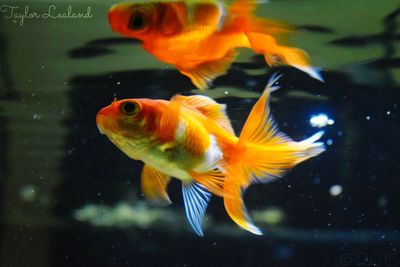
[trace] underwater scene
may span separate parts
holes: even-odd
[[[119,266],[253,266],[400,266],[400,141],[400,4],[398,0],[329,0],[171,0],[55,1],[39,0],[27,1],[5,0],[0,3],[0,267],[39,266],[47,267],[86,266],[108,267]]]

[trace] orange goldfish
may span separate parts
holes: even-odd
[[[239,136],[235,135],[229,119],[226,114],[225,105],[219,104],[212,99],[205,96],[197,95],[188,96],[176,95],[169,100],[129,99],[116,101],[98,112],[96,119],[99,130],[130,158],[143,161],[145,165],[141,174],[141,188],[147,200],[168,205],[170,201],[166,188],[172,176],[182,181],[182,191],[186,215],[194,231],[199,235],[203,235],[201,224],[211,194],[223,197],[226,210],[233,221],[243,228],[255,234],[261,234],[260,230],[252,223],[242,199],[242,192],[253,182],[267,182],[281,176],[295,165],[324,151],[324,144],[316,141],[324,134],[320,131],[307,139],[297,142],[280,132],[273,121],[269,107],[270,92],[279,88],[273,85],[278,79],[274,76],[252,109]]]
[[[109,20],[112,30],[126,36],[140,40],[144,49],[163,62],[174,65],[183,74],[190,78],[193,84],[200,89],[207,89],[216,77],[225,74],[237,55],[236,48],[241,47],[251,48],[256,54],[263,54],[267,63],[271,66],[281,63],[293,66],[307,73],[312,77],[322,81],[322,77],[316,69],[310,66],[307,54],[301,49],[278,45],[275,35],[291,31],[295,28],[271,20],[255,17],[252,13],[256,5],[257,0],[238,0],[226,8],[220,3],[193,3],[189,5],[182,1],[172,2],[160,2],[144,4],[122,3],[112,6],[109,11]]]

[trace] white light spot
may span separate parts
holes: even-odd
[[[119,81],[118,80],[117,85],[120,85],[122,83]]]
[[[40,120],[42,117],[40,114],[34,113],[32,117],[34,120]]]
[[[366,120],[370,120],[372,118],[370,116],[366,116]]]
[[[340,185],[334,185],[330,187],[329,191],[332,196],[337,196],[341,194],[343,190],[342,186]]]
[[[22,200],[26,202],[31,202],[35,200],[37,196],[37,191],[35,186],[33,185],[24,185],[20,190],[19,195],[21,199]]]
[[[391,111],[387,111],[386,114],[389,115],[391,114]]]
[[[333,144],[333,140],[332,139],[328,139],[326,142],[327,145],[332,145]]]
[[[224,94],[227,95],[229,94],[229,91],[224,91]]]
[[[334,124],[334,120],[329,118],[327,114],[320,113],[322,114],[314,115],[312,116],[309,121],[312,127],[315,127],[320,128],[324,127],[328,125],[332,125]]]

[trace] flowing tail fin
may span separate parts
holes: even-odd
[[[257,5],[262,1],[252,0],[236,0],[229,8],[229,12],[235,16],[235,20],[231,24],[229,28],[242,31],[246,34],[252,49],[257,53],[264,54],[265,60],[269,66],[274,66],[278,64],[286,64],[294,67],[306,73],[317,80],[324,81],[318,69],[310,65],[309,58],[306,52],[297,48],[279,45],[276,40],[275,36],[294,31],[299,28],[295,26],[264,18],[257,18],[252,14]]]
[[[269,66],[274,66],[280,64],[286,64],[294,67],[306,73],[313,78],[314,78],[323,82],[324,81],[318,69],[310,65],[309,58],[306,52],[298,48],[279,45],[277,44],[276,40],[272,35],[259,32],[252,31],[247,33],[248,38],[251,46],[253,50],[257,53],[264,54],[265,60]]]
[[[272,118],[269,107],[270,91],[276,90],[275,82],[280,78],[274,75],[270,80],[264,92],[251,111],[240,135],[239,140],[235,148],[226,164],[227,175],[224,187],[224,205],[231,219],[243,228],[255,234],[261,234],[261,231],[252,223],[242,199],[242,193],[251,183],[258,182],[264,183],[280,177],[291,168],[297,164],[309,158],[316,156],[325,150],[323,142],[316,142],[323,134],[323,132],[318,132],[309,138],[299,142],[294,141],[290,138],[278,130]]]

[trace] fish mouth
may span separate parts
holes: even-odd
[[[105,133],[102,127],[100,126],[102,125],[97,124],[98,129],[100,133],[100,134],[105,135]]]
[[[100,134],[105,135],[106,133],[105,134],[105,129],[103,125],[105,117],[104,115],[99,112],[99,114],[97,114],[96,118],[96,122],[98,130],[99,130]]]

